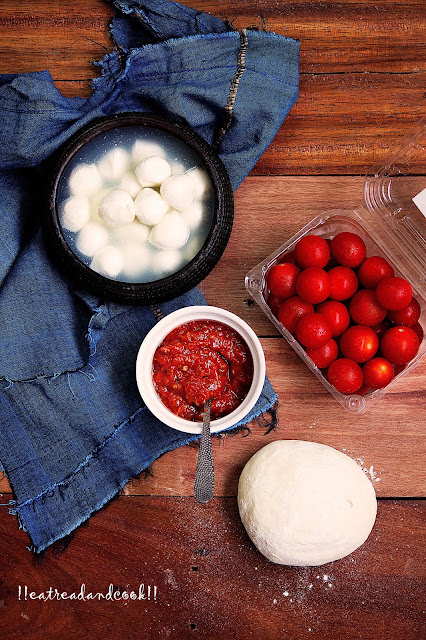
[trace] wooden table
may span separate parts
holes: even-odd
[[[300,97],[269,149],[235,194],[236,217],[231,239],[220,264],[201,285],[208,302],[233,311],[249,322],[260,336],[266,356],[268,374],[279,396],[279,430],[268,434],[257,423],[249,424],[251,433],[213,439],[217,489],[213,501],[204,507],[192,498],[197,449],[187,446],[165,455],[152,465],[152,475],[131,481],[116,500],[82,527],[63,554],[48,552],[42,563],[37,563],[26,547],[28,540],[4,506],[0,508],[0,639],[29,639],[126,638],[302,640],[306,638],[322,640],[407,640],[424,638],[424,494],[424,397],[426,364],[421,365],[369,411],[361,415],[346,413],[301,362],[249,297],[244,287],[244,274],[321,211],[331,208],[352,208],[363,201],[363,176],[371,165],[379,163],[424,112],[425,84],[424,4],[423,0],[320,2],[256,0],[247,3],[228,0],[189,0],[187,4],[232,21],[237,28],[252,25],[300,39]],[[256,450],[275,439],[303,439],[328,444],[356,459],[372,480],[379,500],[377,521],[368,541],[348,558],[317,568],[290,568],[269,563],[254,549],[239,520],[235,496],[240,469]],[[113,11],[102,0],[48,1],[0,0],[0,71],[11,73],[49,69],[58,89],[68,96],[89,96],[89,81],[96,72],[89,63],[113,47],[106,28]],[[145,600],[100,602],[26,600],[19,584],[39,593],[52,587],[71,593],[85,585],[87,593],[138,588],[145,584]],[[0,483],[3,504],[12,497],[6,477]]]

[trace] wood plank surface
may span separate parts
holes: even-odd
[[[254,175],[330,175],[363,173],[372,165],[383,160],[391,147],[425,111],[426,49],[424,38],[424,5],[421,1],[320,3],[312,2],[249,2],[193,0],[188,5],[229,20],[237,28],[249,25],[267,29],[301,40],[299,99],[274,140],[253,171]],[[90,61],[100,59],[113,45],[105,28],[112,13],[110,6],[101,0],[77,0],[64,14],[62,1],[56,0],[47,4],[24,0],[18,4],[12,0],[1,0],[0,5],[0,58],[3,72],[12,73],[49,69],[59,89],[67,96],[90,94],[90,80],[98,73]]]
[[[35,564],[29,552],[22,552],[27,539],[11,517],[2,522],[0,605],[2,640],[27,639],[76,640],[106,636],[124,640],[162,638],[181,640],[196,638],[223,640],[365,640],[389,639],[420,640],[424,635],[424,588],[425,568],[421,550],[424,545],[424,503],[409,501],[380,501],[376,524],[367,542],[349,557],[318,567],[302,568],[286,567],[271,563],[258,553],[248,538],[240,521],[235,498],[215,499],[207,505],[201,505],[189,498],[126,498],[122,497],[91,519],[64,553],[48,553],[41,563]],[[151,587],[151,600],[80,601],[67,599],[46,601],[29,598],[29,593],[47,595],[49,589],[79,594],[84,583],[86,594],[107,593],[111,583],[113,593],[134,591],[138,596],[140,584]]]

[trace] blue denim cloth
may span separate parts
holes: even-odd
[[[117,11],[111,29],[117,48],[99,63],[103,75],[94,81],[91,98],[64,98],[53,84],[49,72],[0,76],[0,457],[16,496],[12,510],[30,537],[34,551],[40,551],[72,531],[116,494],[128,481],[164,453],[197,438],[174,430],[157,421],[143,405],[135,384],[135,360],[141,341],[156,321],[150,307],[121,305],[100,299],[84,291],[74,291],[46,255],[40,228],[41,184],[46,172],[46,160],[72,134],[96,117],[122,111],[154,111],[183,118],[211,144],[223,116],[231,82],[236,72],[241,35],[214,17],[168,1],[136,2],[114,2]],[[220,142],[219,153],[228,170],[234,189],[244,179],[274,136],[298,95],[298,42],[274,34],[248,30],[244,72],[237,93],[231,125]],[[182,306],[206,303],[198,288],[160,307],[164,315]],[[243,424],[267,410],[277,398],[267,379],[260,399]]]

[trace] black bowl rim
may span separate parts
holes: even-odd
[[[133,304],[150,304],[170,300],[185,293],[197,285],[209,274],[219,261],[226,247],[232,230],[234,210],[233,193],[229,177],[221,160],[211,146],[184,121],[145,112],[123,112],[95,119],[77,131],[58,152],[53,160],[52,177],[49,184],[47,214],[45,218],[45,234],[47,245],[52,257],[58,265],[77,286],[114,301]],[[63,172],[68,164],[81,147],[101,133],[116,128],[141,125],[162,130],[185,142],[200,158],[214,187],[214,209],[211,230],[202,247],[195,257],[180,270],[164,278],[146,283],[129,283],[105,277],[93,270],[79,259],[65,240],[60,223],[57,205],[57,192]]]

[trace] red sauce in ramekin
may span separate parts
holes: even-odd
[[[205,402],[211,400],[211,419],[217,419],[229,414],[239,406],[249,391],[253,378],[253,360],[247,344],[235,330],[222,323],[211,320],[198,320],[182,324],[168,334],[155,352],[153,360],[153,378],[154,386],[164,405],[179,417],[193,421],[202,421]]]

